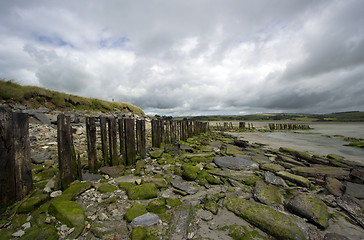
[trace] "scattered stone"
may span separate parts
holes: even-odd
[[[253,225],[257,226],[263,231],[279,239],[308,239],[303,228],[299,225],[303,221],[297,217],[292,216],[276,210],[267,206],[245,200],[240,199],[236,198],[228,197],[225,200],[225,207],[230,211],[234,213],[238,216],[244,219]]]
[[[201,219],[205,221],[209,221],[213,219],[213,214],[209,211],[202,210],[198,210],[196,213],[196,216]]]
[[[327,177],[326,180],[326,189],[333,195],[338,197],[343,195],[343,192],[344,186],[340,181],[335,178],[329,177]]]
[[[140,185],[142,183],[142,179],[138,179],[134,181],[136,182],[135,183],[138,185]]]
[[[190,184],[184,183],[180,180],[176,179],[174,179],[171,181],[171,185],[175,188],[184,192],[191,195],[196,193],[198,192],[198,188],[195,187]]]
[[[52,155],[52,152],[45,152],[39,153],[35,152],[31,152],[31,159],[32,163],[37,164],[42,164],[46,161],[44,160],[49,160]]]
[[[278,208],[283,209],[282,204],[283,206],[283,196],[281,192],[281,189],[276,186],[272,185],[268,185],[266,184],[262,181],[258,181],[256,184],[254,191],[254,198],[258,201],[264,204]]]
[[[19,238],[23,236],[25,233],[23,230],[18,230],[18,231],[12,234],[11,236]]]
[[[31,227],[31,223],[29,222],[27,222],[22,225],[22,229],[25,230]]]
[[[261,165],[260,164],[260,168],[263,170],[274,172],[283,171],[286,169],[280,165],[272,163],[266,163]]]
[[[218,156],[214,158],[214,160],[215,164],[221,168],[228,168],[234,170],[239,170],[248,168],[249,169],[258,169],[259,167],[259,165],[255,162],[248,160],[242,157],[229,157],[231,156],[222,157]]]
[[[133,219],[131,223],[131,225],[133,228],[137,226],[140,226],[145,227],[155,225],[159,223],[159,219],[158,215],[157,215],[153,213],[147,213]]]
[[[101,212],[98,216],[98,218],[100,221],[104,221],[108,219],[109,219],[107,215],[106,214],[102,212],[102,214]]]
[[[62,191],[60,190],[56,191],[55,191],[51,193],[50,192],[50,197],[53,198],[57,197],[61,195],[62,195]]]
[[[359,200],[349,195],[344,195],[337,199],[337,204],[343,209],[347,212],[349,213],[349,214],[355,222],[357,222],[363,229],[364,227],[364,214],[363,210],[364,208],[364,204]]]
[[[294,196],[286,202],[286,206],[288,210],[302,217],[306,218],[314,223],[321,228],[327,228],[329,223],[329,214],[328,209],[324,202],[320,199],[309,194],[299,194]]]
[[[350,240],[350,239],[344,236],[337,233],[327,233],[326,235],[325,233],[324,240]]]
[[[269,183],[270,184],[286,187],[287,187],[287,185],[283,179],[277,176],[273,173],[269,172],[265,172],[265,182]]]
[[[122,176],[121,175],[122,172],[123,174],[125,167],[123,165],[120,165],[116,166],[105,166],[100,168],[99,170],[101,174],[105,174],[110,176],[114,178]]]
[[[364,185],[355,183],[347,182],[346,183],[346,187],[345,194],[352,196],[359,199],[364,199]]]
[[[311,184],[309,180],[301,176],[297,175],[284,171],[279,171],[281,172],[276,172],[275,174],[280,177],[291,182],[303,187],[309,188]]]

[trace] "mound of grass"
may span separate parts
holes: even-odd
[[[100,112],[110,112],[117,111],[128,112],[145,115],[141,108],[125,102],[111,102],[93,98],[89,98],[72,95],[50,90],[44,88],[33,86],[22,86],[14,81],[12,80],[8,80],[0,79],[0,99],[14,103],[25,104],[33,108],[46,107],[51,109],[66,110],[75,110]]]

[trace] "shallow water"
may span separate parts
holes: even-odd
[[[281,131],[262,133],[263,132],[241,133],[233,133],[234,136],[242,137],[250,142],[257,142],[267,144],[269,147],[277,149],[280,147],[286,147],[302,151],[307,151],[314,154],[325,156],[330,153],[343,156],[347,159],[353,161],[364,163],[364,149],[357,148],[343,145],[348,143],[340,137],[334,137],[334,135],[341,135],[348,137],[364,138],[364,123],[309,123],[312,130],[304,131],[300,131],[304,133],[316,133],[314,134],[300,134],[289,131]],[[268,124],[261,122],[257,122],[253,125],[258,128],[262,128]],[[330,138],[323,135],[327,135],[331,136]]]

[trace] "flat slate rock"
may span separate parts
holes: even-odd
[[[364,185],[355,183],[347,182],[346,183],[346,187],[345,194],[352,196],[359,199],[364,199]]]
[[[198,191],[198,189],[190,184],[184,183],[181,180],[175,179],[171,181],[171,185],[175,188],[184,192],[191,195],[197,193]]]
[[[31,114],[32,116],[38,120],[43,124],[45,124],[50,125],[51,123],[51,122],[47,117],[45,114],[39,112],[35,112]]]
[[[171,240],[180,240],[187,239],[189,234],[187,233],[192,232],[193,228],[193,223],[192,225],[193,219],[193,209],[190,207],[185,206],[182,210],[174,211],[172,221],[169,238]]]
[[[241,157],[232,157],[228,156],[222,157],[218,156],[214,158],[214,160],[215,164],[221,168],[227,168],[235,170],[239,170],[248,168],[251,169],[258,169],[259,167],[259,165],[255,162],[251,161]]]
[[[265,172],[265,182],[269,183],[270,184],[286,187],[287,187],[287,185],[284,180],[280,177],[277,176],[273,173],[269,172]]]
[[[49,160],[52,154],[52,152],[45,152],[39,153],[35,152],[31,152],[31,162],[35,164],[42,164],[46,161],[44,160]]]
[[[137,217],[132,220],[131,225],[133,228],[137,226],[140,226],[145,227],[155,225],[159,223],[159,216],[153,213],[147,213],[142,215],[138,217]]]
[[[352,219],[356,222],[363,228],[364,228],[364,214],[363,212],[364,204],[359,200],[354,197],[347,195],[342,195],[344,196],[338,198],[337,201],[336,201],[339,206],[347,212],[348,212]]]
[[[118,166],[105,166],[101,168],[100,169],[100,173],[102,174],[106,174],[110,176],[115,178],[116,177],[120,177],[120,173],[125,169],[125,167],[120,165]]]

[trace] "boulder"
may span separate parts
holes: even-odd
[[[130,200],[145,200],[155,198],[157,197],[157,188],[155,184],[151,183],[145,183],[145,184],[134,186],[133,186],[129,188],[128,187],[127,194]]]
[[[301,176],[296,175],[285,171],[279,171],[281,172],[276,172],[275,174],[280,177],[291,182],[296,184],[300,186],[309,188],[311,184],[309,180]]]
[[[342,196],[343,194],[344,185],[338,180],[336,178],[328,177],[326,179],[326,189],[333,195],[337,197]]]
[[[133,220],[131,223],[131,225],[133,228],[138,226],[145,227],[155,225],[159,223],[159,219],[158,215],[157,215],[153,213],[147,213],[133,219]]]
[[[73,228],[74,227],[75,229],[69,237],[70,239],[77,238],[77,237],[82,231],[84,227],[85,221],[85,215],[83,210],[81,206],[77,203],[73,201],[65,201],[59,200],[57,201],[53,200],[50,204],[49,209],[49,213],[54,216],[61,222],[69,227]]]
[[[196,166],[188,165],[187,164],[182,166],[182,178],[188,181],[192,181],[196,180],[197,177],[199,172],[200,172],[200,168]]]
[[[251,224],[257,227],[263,231],[279,239],[308,239],[307,233],[298,224],[303,222],[299,218],[273,209],[271,207],[241,199],[229,197],[225,198],[225,207],[230,211],[249,222]]]
[[[310,167],[298,167],[292,168],[293,173],[305,177],[311,177],[320,179],[324,179],[325,176],[332,177],[334,177],[338,179],[349,179],[349,170],[344,168],[333,167],[321,165],[313,165]]]
[[[30,198],[26,199],[22,202],[18,208],[17,212],[20,213],[27,213],[32,211],[43,203],[47,201],[49,197],[48,194],[44,194],[40,192],[35,192],[37,193],[33,194]]]
[[[255,186],[253,194],[255,199],[260,202],[267,205],[279,208],[282,208],[283,202],[283,196],[279,187],[272,185],[265,184],[263,181],[258,181]]]
[[[250,169],[258,169],[259,167],[259,165],[255,162],[248,160],[242,157],[234,157],[226,156],[224,157],[216,156],[214,159],[215,164],[221,168],[228,168],[233,170]]]
[[[158,214],[161,214],[166,212],[166,204],[164,199],[157,199],[150,201],[147,206],[147,210],[150,212]]]
[[[124,166],[120,165],[116,166],[106,166],[102,167],[99,169],[101,174],[105,174],[110,176],[114,178],[119,177],[120,177],[121,173],[123,173],[125,168]]]
[[[363,228],[364,228],[364,214],[363,210],[364,208],[364,204],[359,200],[349,195],[344,195],[337,199],[337,204],[343,209],[347,212],[348,212],[352,219],[356,222]]]
[[[140,226],[135,226],[137,227],[133,228],[131,235],[131,239],[134,240],[142,240],[146,239],[147,235],[147,230],[144,228]]]
[[[101,185],[101,186],[97,188],[97,191],[101,193],[107,193],[116,191],[118,188],[116,186],[109,184],[105,184]]]
[[[318,226],[324,229],[328,227],[329,221],[329,215],[328,208],[322,200],[312,195],[308,194],[299,194],[294,196],[286,202],[286,206],[288,210],[302,217],[306,218]]]
[[[91,188],[92,185],[91,182],[75,182],[64,191],[62,195],[55,198],[55,199],[62,200],[75,200],[77,196],[81,194],[87,190]]]
[[[364,185],[350,182],[346,182],[345,194],[352,196],[359,199],[364,199]]]
[[[52,153],[50,152],[45,152],[39,153],[35,152],[31,152],[31,159],[32,163],[37,164],[42,164],[46,161],[44,160],[49,160],[52,155]]]
[[[352,182],[360,184],[364,184],[364,169],[352,169],[350,173],[350,177],[352,181]]]
[[[266,164],[261,164],[260,167],[262,170],[274,172],[283,171],[286,169],[280,165],[272,163],[264,163]]]
[[[174,179],[171,181],[171,185],[175,188],[184,192],[191,195],[196,193],[198,192],[198,188],[195,187],[190,184],[184,183],[180,180],[176,179]]]
[[[287,185],[283,179],[277,176],[273,173],[269,172],[265,172],[265,182],[269,183],[270,184],[286,187],[287,187]]]
[[[127,222],[130,222],[135,218],[142,215],[146,214],[149,211],[147,211],[145,206],[142,204],[136,203],[138,204],[135,204],[125,213],[124,217]]]
[[[234,144],[239,147],[245,148],[250,146],[249,143],[250,142],[242,139],[234,139]]]

